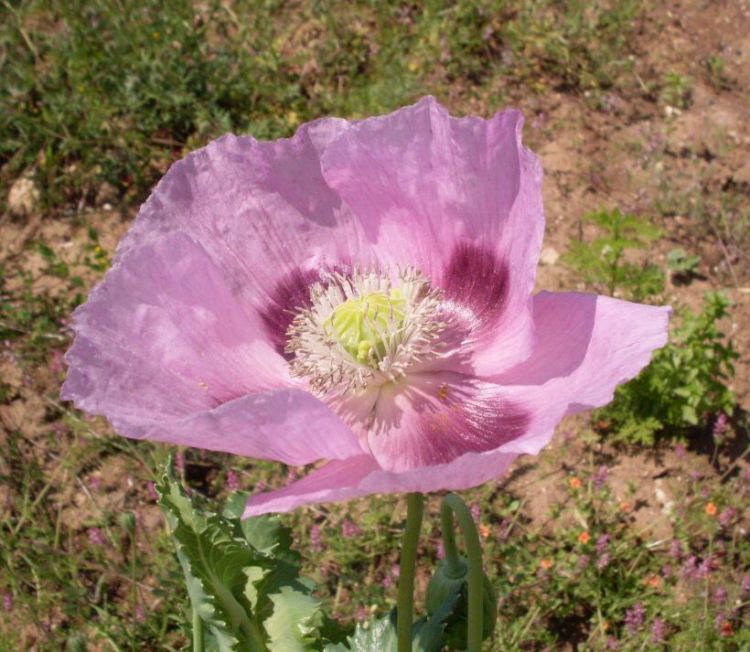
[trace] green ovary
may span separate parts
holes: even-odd
[[[347,352],[355,358],[359,363],[377,367],[378,361],[386,355],[386,345],[384,339],[402,327],[405,315],[406,301],[398,290],[394,289],[387,293],[375,292],[350,299],[336,308],[324,324],[325,330],[339,342]]]

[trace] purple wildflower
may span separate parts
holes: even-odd
[[[577,571],[582,571],[586,569],[589,565],[591,560],[590,555],[583,554],[578,557],[576,564]]]
[[[355,614],[355,619],[359,622],[364,622],[368,616],[368,612],[365,606],[360,604],[357,608]]]
[[[610,539],[610,535],[605,533],[601,535],[597,538],[595,549],[596,547],[596,553],[601,556],[607,551]]]
[[[95,546],[102,546],[106,544],[106,540],[100,528],[96,527],[88,528],[88,537],[91,544]]]
[[[13,610],[13,598],[11,593],[3,593],[3,607],[4,611],[9,612]]]
[[[609,564],[611,560],[611,556],[609,552],[605,552],[598,557],[596,564],[597,569],[601,571],[605,569]]]
[[[685,559],[681,567],[680,572],[683,577],[687,579],[697,579],[696,575],[698,566],[698,560],[695,555],[691,555],[686,559]]]
[[[310,529],[310,545],[313,550],[317,551],[322,549],[322,531],[320,525],[314,524]]]
[[[743,597],[750,594],[750,573],[746,573],[742,578],[740,584],[740,590]]]
[[[667,629],[665,621],[663,619],[656,617],[653,622],[651,629],[651,643],[655,645],[659,645],[665,642],[666,637]]]
[[[678,459],[681,460],[685,458],[687,450],[684,444],[680,442],[675,444],[674,449],[675,454]]]
[[[349,519],[345,518],[341,526],[342,535],[346,538],[351,538],[359,536],[361,533],[361,529],[353,522]]]
[[[710,558],[706,558],[698,565],[694,577],[698,580],[705,579],[714,567],[712,560]]]
[[[398,579],[400,576],[400,564],[396,563],[394,563],[391,568],[391,574],[393,578]]]
[[[608,467],[604,465],[600,466],[595,475],[593,480],[593,484],[596,489],[601,489],[606,483],[609,471]]]
[[[674,559],[679,561],[682,557],[682,546],[681,541],[677,539],[673,539],[670,544],[669,551],[669,555]]]
[[[440,540],[437,546],[436,555],[438,559],[444,559],[445,557],[445,551],[444,546],[442,540]]]
[[[732,507],[727,507],[723,509],[718,518],[718,521],[721,527],[725,529],[729,528],[732,522],[735,518],[737,514],[737,510]]]
[[[474,521],[478,523],[481,513],[481,505],[477,502],[473,502],[470,507],[470,512]]]
[[[720,413],[717,418],[713,426],[712,432],[715,442],[719,445],[723,440],[725,435],[728,428],[728,419],[725,413]]]
[[[666,579],[666,578],[670,578],[673,574],[673,569],[672,565],[668,564],[664,564],[662,567],[661,572],[662,576]]]
[[[301,126],[292,138],[269,141],[227,135],[174,163],[141,210],[110,271],[75,314],[75,342],[67,354],[68,376],[60,395],[90,413],[105,415],[124,436],[217,450],[299,466],[324,462],[286,487],[251,497],[244,516],[290,510],[308,503],[343,501],[370,494],[469,488],[499,477],[521,453],[536,453],[549,442],[556,425],[569,413],[609,403],[616,385],[635,376],[666,341],[669,309],[577,292],[533,292],[544,228],[541,163],[521,142],[523,118],[518,111],[503,111],[489,119],[453,117],[432,97],[383,117],[361,120],[323,119]]]
[[[615,651],[620,649],[620,644],[618,640],[614,637],[609,637],[607,640],[607,649],[611,651]]]
[[[625,626],[631,636],[635,635],[643,625],[645,618],[645,608],[641,602],[637,602],[633,607],[626,612],[625,619]]]
[[[728,597],[728,593],[725,587],[720,586],[716,588],[713,598],[715,603],[718,605],[722,605],[726,602]]]
[[[226,478],[226,487],[228,491],[232,492],[239,491],[242,485],[239,474],[238,474],[233,470],[229,469],[227,473]]]

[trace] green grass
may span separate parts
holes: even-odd
[[[104,180],[126,201],[141,198],[170,162],[221,133],[232,130],[268,139],[291,134],[300,122],[328,114],[359,116],[390,111],[429,92],[448,97],[457,94],[492,98],[494,104],[515,86],[524,85],[541,94],[552,86],[575,91],[612,87],[628,67],[629,38],[640,3],[635,0],[559,3],[553,0],[458,2],[431,2],[413,6],[394,1],[349,3],[254,1],[192,3],[118,0],[75,0],[68,2],[29,0],[0,6],[4,18],[0,42],[6,58],[0,70],[0,163],[3,185],[32,168],[48,206],[94,200]]]

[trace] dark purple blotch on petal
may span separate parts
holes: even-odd
[[[507,264],[500,260],[491,250],[473,243],[463,242],[456,246],[445,269],[442,284],[446,298],[454,301],[458,304],[471,310],[477,322],[475,326],[481,328],[490,324],[502,314],[508,297],[510,276]]]
[[[522,436],[528,429],[531,419],[528,411],[510,399],[491,393],[486,394],[469,383],[442,384],[435,393],[440,397],[437,401],[416,402],[415,409],[420,413],[417,421],[422,449],[420,464],[426,465],[447,463],[468,452],[478,453],[493,450]]]
[[[271,292],[269,302],[260,312],[262,321],[273,344],[278,353],[288,360],[294,356],[285,351],[287,340],[287,333],[296,313],[311,306],[311,297],[310,290],[311,286],[320,281],[320,273],[316,270],[304,270],[296,268],[282,279]]]

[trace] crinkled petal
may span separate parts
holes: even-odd
[[[285,362],[262,336],[258,318],[244,310],[227,286],[221,274],[200,245],[184,234],[174,233],[137,248],[120,257],[105,279],[74,314],[75,343],[66,355],[69,372],[61,394],[88,412],[105,415],[119,424],[122,433],[131,436],[141,436],[154,425],[166,420],[181,419],[198,412],[210,409],[248,393],[291,384]]]
[[[324,177],[354,211],[371,241],[376,244],[380,257],[399,265],[414,264],[445,289],[446,295],[476,323],[475,348],[488,352],[476,355],[474,361],[480,374],[488,368],[509,367],[529,356],[533,340],[529,299],[534,282],[536,265],[544,224],[541,202],[541,169],[535,157],[520,145],[522,118],[517,111],[504,111],[488,121],[476,118],[453,118],[431,97],[386,116],[358,122],[329,144],[322,156]]]
[[[377,253],[368,243],[362,228],[338,194],[328,186],[321,173],[320,156],[329,143],[350,127],[346,120],[324,119],[301,127],[293,138],[266,142],[247,137],[227,135],[192,153],[172,166],[141,209],[134,225],[118,249],[118,256],[169,233],[184,232],[202,245],[239,301],[263,315],[263,328],[277,341],[285,337],[286,316],[309,300],[309,286],[321,278],[321,272],[346,266],[377,267]]]

